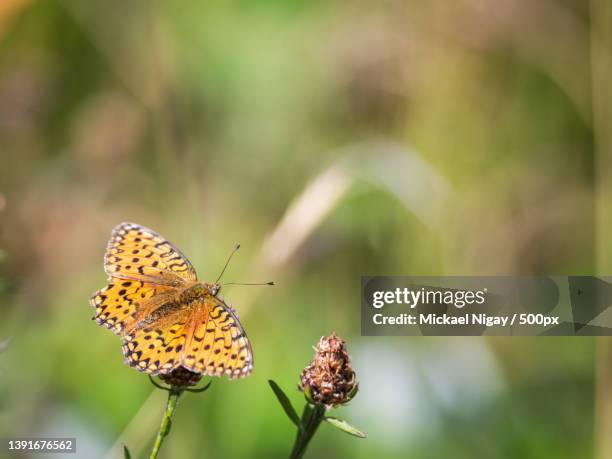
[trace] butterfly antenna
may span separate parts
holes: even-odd
[[[240,247],[240,244],[237,244],[234,249],[229,256],[220,274],[215,282],[216,284],[220,280],[226,270],[228,266],[230,261],[235,253],[237,252]]]
[[[272,286],[276,284],[272,281],[271,282],[255,283],[238,283],[232,282],[223,284],[224,286],[227,285],[237,285],[256,286],[261,286],[268,285]]]

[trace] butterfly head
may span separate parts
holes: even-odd
[[[215,282],[216,283],[209,283],[205,284],[209,294],[213,296],[217,296],[221,288],[221,286],[219,283]]]

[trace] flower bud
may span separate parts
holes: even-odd
[[[330,336],[321,338],[315,349],[315,358],[302,370],[300,388],[304,393],[308,403],[319,404],[331,407],[347,403],[355,396],[358,386],[347,349],[346,343],[333,332]]]
[[[201,374],[195,373],[181,366],[180,366],[167,374],[160,374],[159,377],[160,379],[170,385],[175,387],[184,388],[195,385],[201,380],[202,376]]]

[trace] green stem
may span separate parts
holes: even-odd
[[[179,398],[183,391],[184,390],[173,387],[168,390],[168,398],[165,413],[158,432],[151,452],[150,459],[156,459],[164,439],[169,433],[174,414]]]
[[[324,418],[326,410],[324,405],[306,403],[298,429],[293,449],[290,456],[290,459],[298,459],[302,458],[310,441]]]

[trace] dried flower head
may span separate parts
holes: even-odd
[[[159,377],[161,380],[174,387],[183,388],[195,385],[202,379],[202,375],[191,371],[181,366],[180,366],[171,372],[167,374],[160,374]]]
[[[347,349],[346,343],[333,332],[330,336],[321,338],[315,349],[315,358],[304,369],[301,375],[301,381],[300,388],[304,393],[308,401],[312,403],[321,404],[331,407],[349,402],[356,394],[358,386]]]

